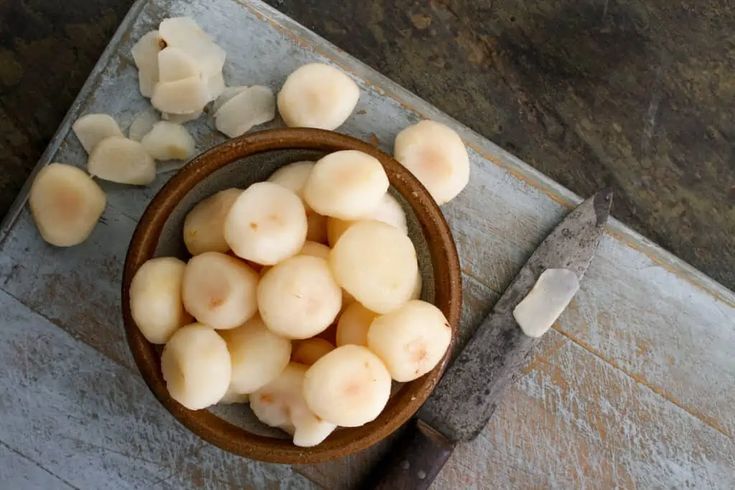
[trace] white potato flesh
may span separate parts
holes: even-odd
[[[369,310],[357,302],[352,302],[342,313],[337,324],[336,339],[337,346],[348,345],[358,345],[367,346],[367,334],[372,322],[378,315],[374,312]]]
[[[229,86],[224,87],[213,103],[211,111],[214,115],[222,105],[236,95],[248,87],[243,85],[243,86]]]
[[[568,305],[579,289],[579,280],[574,271],[567,269],[547,269],[542,272],[534,286],[525,298],[514,308],[513,315],[525,335],[536,338],[540,337],[551,327]]]
[[[307,180],[315,164],[313,161],[298,161],[283,166],[271,174],[267,181],[278,184],[290,190],[303,199],[303,190]]]
[[[418,267],[415,249],[409,237],[393,226],[377,221],[359,221],[348,228],[330,252],[330,265],[338,283],[367,308],[378,313],[386,313],[397,308],[409,300],[414,291]]]
[[[115,120],[110,116],[106,114],[88,114],[81,117],[73,124],[72,129],[87,153],[91,153],[98,143],[106,138],[114,136],[123,137],[123,134]]]
[[[441,311],[430,303],[418,300],[411,300],[395,311],[377,317],[372,323],[368,332],[368,348],[382,359],[394,380],[401,382],[411,381],[427,373],[441,361],[450,345],[452,332],[449,323]]]
[[[159,35],[165,41],[167,45],[179,48],[185,51],[194,58],[202,73],[208,76],[221,72],[226,56],[225,51],[217,45],[207,33],[192,19],[188,17],[165,18],[159,25]]]
[[[303,65],[288,76],[278,95],[278,110],[287,126],[294,127],[307,127],[333,130],[343,124],[353,111],[359,98],[360,92],[356,83],[348,76],[338,69],[328,65],[316,63]]]
[[[143,138],[141,142],[148,153],[156,160],[187,160],[193,156],[195,152],[195,141],[184,126],[167,121],[158,121],[153,127]]]
[[[231,362],[226,343],[213,329],[205,325],[195,323],[180,328],[173,334],[163,350],[161,361],[162,372],[169,393],[173,399],[190,410],[199,410],[218,403],[227,392],[231,376]]]
[[[223,133],[230,137],[237,137],[248,131],[254,126],[271,121],[275,116],[275,99],[273,93],[268,87],[258,86],[251,86],[241,91],[224,103],[214,115],[216,128]]]
[[[380,162],[375,158],[365,153],[354,150],[344,150],[329,154],[317,161],[308,178],[303,191],[304,200],[313,210],[322,215],[348,220],[357,219],[371,212],[379,205],[389,186],[388,178]]]
[[[182,287],[183,304],[186,310],[200,322],[217,329],[230,329],[241,326],[257,312],[256,289],[259,275],[241,260],[218,252],[205,252],[190,259],[185,269]]]
[[[172,114],[184,114],[195,113],[202,110],[209,100],[209,91],[206,83],[198,76],[187,78],[169,82],[160,82],[155,85],[151,101],[152,105],[161,112]]]
[[[330,249],[324,244],[312,241],[306,241],[299,254],[304,255],[318,257],[323,259],[328,260],[330,252]]]
[[[131,123],[128,129],[128,138],[135,141],[141,141],[146,134],[152,130],[154,124],[160,120],[156,112],[152,110],[144,110],[137,114]]]
[[[298,363],[303,364],[308,366],[313,364],[319,359],[334,349],[336,347],[326,340],[322,338],[317,337],[298,341],[296,344],[293,352],[292,361]]]
[[[162,113],[162,119],[173,123],[180,124],[194,120],[198,119],[202,114],[203,110],[199,110],[190,113],[180,114],[176,114]]]
[[[179,328],[191,322],[193,318],[184,310],[181,293],[183,276],[186,263],[174,257],[160,257],[146,261],[136,272],[131,283],[129,293],[131,314],[137,326],[148,341],[154,344],[161,344],[166,343],[173,333]]]
[[[109,137],[98,143],[88,158],[87,166],[89,173],[102,179],[118,183],[136,185],[146,185],[151,183],[155,178],[156,173],[155,162],[140,142],[121,137]]]
[[[194,58],[182,49],[172,46],[168,46],[158,53],[159,82],[169,82],[199,76],[200,71]]]
[[[217,252],[224,253],[230,250],[224,236],[224,224],[227,214],[235,201],[243,190],[231,188],[219,192],[197,203],[187,215],[184,222],[183,231],[183,239],[188,251],[193,255],[198,255],[205,252]]]
[[[275,380],[251,395],[251,408],[260,421],[270,426],[279,428],[293,436],[293,442],[296,446],[305,447],[311,447],[320,443],[335,429],[336,425],[320,419],[309,409],[304,400],[303,391],[304,378],[307,366],[291,362]]]
[[[307,220],[303,204],[296,194],[276,184],[268,182],[260,182],[250,186],[240,195],[232,206],[225,220],[224,236],[229,246],[237,256],[264,265],[272,265],[298,253],[306,240],[307,228]]]
[[[328,218],[326,226],[327,230],[328,242],[333,246],[348,227],[356,221],[361,220],[374,220],[383,222],[391,225],[408,234],[407,222],[405,213],[396,198],[386,192],[377,207],[372,211],[361,217],[357,220],[341,220],[337,218]]]
[[[354,345],[344,345],[333,350],[321,358],[306,371],[304,381],[303,392],[306,403],[313,413],[322,419],[340,426],[349,427],[360,426],[377,418],[387,403],[391,393],[391,377],[383,362],[366,347]]]
[[[34,179],[29,196],[29,204],[34,221],[43,239],[53,245],[63,247],[76,245],[86,240],[96,225],[106,206],[106,195],[95,181],[81,169],[67,164],[51,163],[40,170]]]
[[[258,307],[262,318],[269,329],[277,334],[290,339],[305,339],[316,335],[325,330],[335,319],[341,308],[341,291],[331,272],[327,261],[321,258],[303,255],[299,255],[285,260],[275,265],[262,276],[257,291]]]
[[[462,191],[469,181],[470,168],[469,159],[465,146],[458,134],[450,128],[440,123],[428,119],[403,129],[397,136],[394,145],[394,157],[402,164],[424,185],[436,202],[440,205],[450,201]]]
[[[209,100],[212,101],[216,100],[221,94],[224,90],[226,86],[224,78],[222,72],[218,71],[207,78],[207,85],[209,96]]]
[[[228,392],[229,396],[253,393],[273,380],[280,374],[289,362],[291,354],[291,345],[290,341],[274,334],[267,328],[259,317],[255,316],[243,325],[231,330],[226,330],[219,333],[225,340],[231,357],[232,375]]]
[[[140,38],[131,49],[131,53],[138,69],[139,89],[143,96],[148,97],[152,96],[154,87],[158,81],[158,54],[163,44],[159,35],[159,31],[155,30],[147,33]]]

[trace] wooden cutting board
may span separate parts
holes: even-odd
[[[575,300],[546,338],[518,384],[512,389],[479,439],[460,446],[435,483],[435,488],[580,487],[735,487],[735,294],[614,220]],[[173,172],[167,172],[145,189],[101,183],[108,194],[108,208],[88,242],[70,249],[56,249],[42,242],[25,207],[28,184],[0,229],[0,322],[4,338],[0,345],[0,482],[10,488],[40,487],[239,488],[307,488],[317,483],[330,488],[345,488],[362,476],[382,447],[342,460],[315,466],[292,468],[245,460],[208,445],[177,424],[148,391],[138,373],[125,342],[119,308],[121,270],[128,241],[142,209]],[[130,49],[135,40],[167,16],[192,15],[229,53],[224,75],[229,84],[263,84],[277,90],[289,72],[306,61],[334,63],[357,80],[363,92],[355,113],[340,131],[371,141],[389,152],[396,132],[421,118],[433,118],[454,127],[468,144],[472,163],[472,178],[465,192],[442,208],[453,230],[461,257],[465,290],[462,332],[466,338],[541,239],[579,198],[509,154],[271,8],[257,1],[215,0],[140,0],[133,6],[98,63],[36,168],[55,160],[83,166],[87,156],[69,129],[76,117],[93,111],[113,114],[124,128],[149,103],[139,95]],[[223,140],[207,116],[189,125],[201,151]]]

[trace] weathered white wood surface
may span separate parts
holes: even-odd
[[[460,446],[436,482],[435,488],[580,487],[670,487],[735,488],[735,295],[614,221],[575,301],[546,338],[520,383],[512,389],[487,428],[476,441]],[[70,249],[54,249],[40,240],[21,199],[0,230],[0,322],[4,336],[0,349],[0,487],[15,488],[308,487],[308,482],[288,468],[254,462],[231,456],[196,439],[171,418],[149,393],[138,374],[125,343],[119,309],[119,286],[125,249],[137,219],[170,172],[145,189],[103,184],[110,202],[100,225],[86,244]],[[80,114],[99,111],[115,115],[124,128],[147,103],[136,91],[136,73],[128,51],[135,39],[169,15],[192,15],[228,52],[225,76],[230,84],[265,84],[277,89],[290,71],[304,62],[318,60],[333,63],[350,73],[363,89],[357,111],[340,130],[365,139],[377,138],[381,147],[389,151],[395,134],[404,126],[427,116],[455,126],[471,149],[472,179],[466,191],[443,209],[458,241],[466,289],[462,329],[465,336],[487,311],[533,249],[578,198],[508,154],[280,14],[259,3],[230,0],[141,0],[133,7],[39,164],[57,161],[84,165],[84,151],[70,132],[70,123]],[[358,480],[381,447],[345,460],[297,469],[326,487],[343,488]],[[190,125],[202,150],[222,140],[206,117]]]

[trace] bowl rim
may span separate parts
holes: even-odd
[[[401,164],[371,144],[337,132],[307,128],[285,128],[259,131],[228,140],[198,155],[182,168],[158,191],[141,216],[130,241],[123,271],[121,305],[127,341],[142,377],[155,396],[180,423],[205,440],[227,451],[253,459],[276,463],[299,464],[323,462],[345,456],[370,447],[391,434],[411,418],[429,396],[446,368],[453,345],[457,338],[461,308],[462,290],[459,258],[451,232],[441,211],[424,186]],[[452,328],[452,342],[441,362],[429,373],[404,385],[374,421],[357,428],[341,428],[316,447],[304,448],[294,446],[289,439],[280,440],[255,434],[222,419],[206,410],[190,411],[169,396],[160,368],[160,357],[155,346],[146,340],[132,318],[129,302],[129,288],[134,274],[145,261],[153,257],[164,224],[179,201],[199,182],[221,168],[258,153],[288,149],[332,152],[342,150],[360,150],[378,159],[386,171],[391,185],[404,197],[413,210],[427,240],[434,270],[435,292],[434,304],[445,314]]]

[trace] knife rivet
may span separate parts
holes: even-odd
[[[401,462],[401,468],[404,470],[408,470],[410,467],[410,462],[407,460],[405,460]]]
[[[423,470],[419,470],[417,473],[417,477],[421,480],[425,479],[427,475]]]

